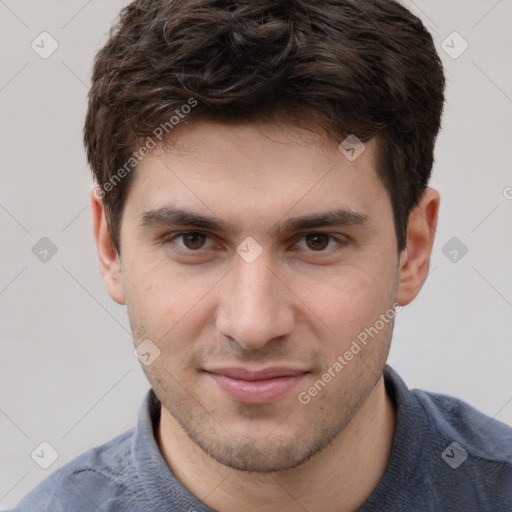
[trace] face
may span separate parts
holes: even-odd
[[[218,462],[235,469],[264,472],[297,467],[333,440],[355,415],[381,376],[390,344],[398,279],[398,258],[391,201],[375,170],[376,150],[374,141],[367,142],[364,152],[353,162],[323,138],[294,127],[269,124],[231,126],[202,122],[181,129],[176,150],[155,149],[137,168],[125,203],[120,237],[121,251],[122,300],[126,303],[136,345],[149,339],[153,361],[143,369],[163,406],[194,442]],[[374,334],[362,344],[360,335],[372,326]]]

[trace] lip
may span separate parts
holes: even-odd
[[[233,401],[246,404],[259,404],[272,403],[276,402],[289,392],[308,372],[287,367],[274,367],[253,371],[243,368],[222,368],[209,370],[205,370],[206,375],[210,378],[214,380],[224,394]]]

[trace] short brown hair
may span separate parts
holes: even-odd
[[[122,10],[106,44],[98,53],[95,61],[84,132],[88,160],[101,193],[114,243],[119,252],[119,233],[124,200],[138,159],[134,158],[144,141],[153,140],[160,127],[167,126],[165,138],[171,139],[171,118],[206,119],[229,123],[284,119],[306,128],[316,127],[337,143],[353,133],[362,141],[375,137],[378,143],[378,174],[390,195],[393,206],[398,249],[405,248],[408,217],[428,183],[432,169],[434,144],[439,130],[444,99],[444,72],[430,34],[419,19],[396,1],[387,0],[136,0]]]

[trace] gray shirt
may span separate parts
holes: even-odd
[[[387,392],[397,409],[397,424],[391,456],[383,478],[361,508],[360,512],[480,511],[512,512],[512,428],[479,412],[461,400],[452,397],[416,390],[410,391],[399,376],[387,365],[384,373]],[[149,390],[140,409],[137,428],[124,433],[110,441],[83,454],[56,471],[26,496],[12,512],[213,512],[210,508],[189,492],[174,476],[166,464],[160,452],[154,435],[160,414],[160,404],[153,391]]]

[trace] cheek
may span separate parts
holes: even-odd
[[[155,322],[165,311],[175,309],[168,302],[171,297],[166,291],[168,287],[168,283],[161,266],[150,264],[133,255],[131,259],[125,258],[122,271],[124,290],[128,312],[134,333],[138,337],[138,332],[147,331],[144,336],[152,338],[156,335],[155,328]],[[137,325],[137,332],[133,327]]]
[[[298,279],[297,284],[297,294],[308,307],[309,313],[305,311],[316,325],[319,325],[318,337],[324,340],[324,348],[330,345],[332,352],[337,354],[348,347],[353,339],[366,328],[374,325],[377,320],[391,308],[396,293],[397,279],[394,260],[391,256],[387,260],[375,258],[368,264],[361,263],[345,267],[341,271],[330,274],[319,279]],[[387,334],[383,328],[382,336]]]
[[[124,288],[129,316],[133,327],[138,326],[138,332],[146,332],[145,336],[161,342],[170,339],[177,339],[184,340],[188,336],[193,336],[196,330],[201,325],[199,315],[204,316],[206,312],[207,296],[214,283],[206,274],[201,278],[186,272],[181,272],[168,263],[150,263],[133,266],[129,266],[124,276]]]

